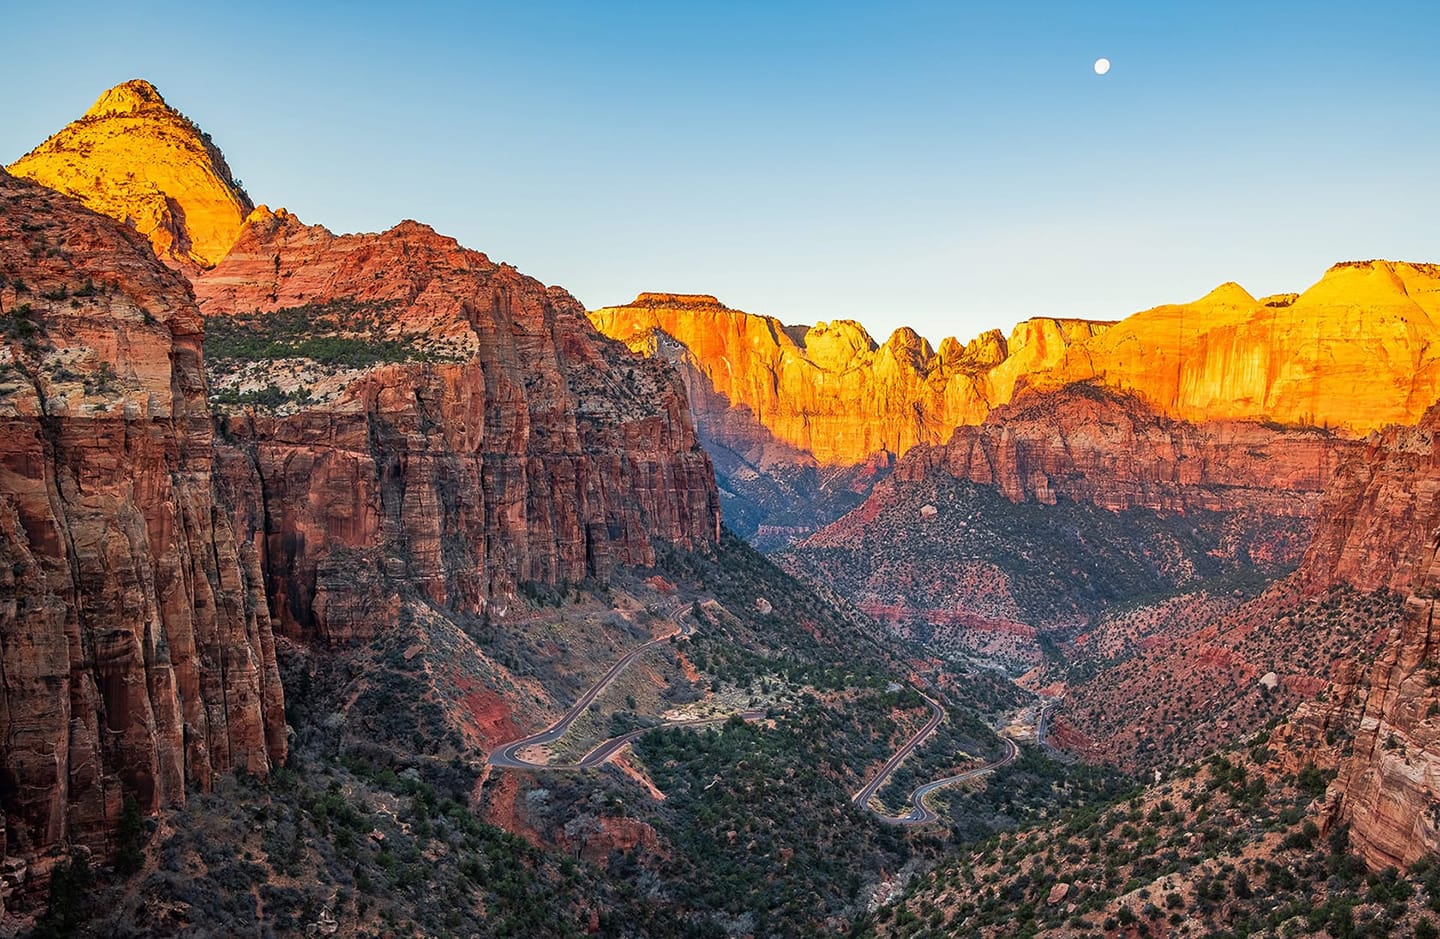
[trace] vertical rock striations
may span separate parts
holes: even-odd
[[[1440,850],[1440,643],[1435,603],[1440,594],[1437,548],[1440,544],[1440,409],[1432,407],[1415,427],[1391,428],[1374,436],[1344,464],[1327,498],[1320,525],[1301,571],[1308,589],[1318,591],[1342,581],[1367,590],[1383,586],[1409,595],[1403,623],[1391,633],[1370,670],[1333,694],[1339,708],[1307,708],[1297,718],[1297,736],[1317,742],[1325,730],[1344,729],[1354,734],[1348,748],[1338,757],[1338,775],[1329,792],[1328,819],[1331,824],[1349,823],[1351,844],[1372,866],[1406,865]]]
[[[242,560],[227,516],[212,497],[212,431],[201,367],[201,320],[184,280],[160,264],[142,238],[64,196],[0,172],[0,325],[0,734],[0,795],[8,855],[31,856],[70,838],[101,849],[128,793],[146,810],[184,802],[187,786],[206,787],[215,773],[235,768],[262,773],[285,756],[283,701],[266,607],[254,602],[257,567]]]
[[[1440,717],[1440,692],[1436,683],[1439,666],[1440,626],[1436,614],[1435,589],[1440,586],[1440,570],[1426,573],[1427,594],[1410,596],[1402,625],[1390,635],[1368,676],[1368,692],[1363,696],[1349,753],[1341,761],[1327,803],[1328,822],[1350,824],[1350,845],[1373,867],[1406,866],[1440,851]]]
[[[1306,292],[1255,299],[1235,283],[1225,284],[1194,303],[1162,306],[1130,316],[1105,333],[1067,351],[1058,365],[1032,380],[1033,387],[1050,388],[1077,381],[1092,381],[1142,398],[1162,413],[1186,420],[1266,420],[1291,425],[1323,426],[1357,436],[1393,423],[1413,424],[1440,395],[1440,266],[1379,260],[1335,264]]]
[[[1437,448],[1437,434],[1440,430],[1440,409],[1431,409],[1415,426],[1395,426],[1371,435],[1342,465],[1327,491],[1321,514],[1322,522],[1307,553],[1303,571],[1308,589],[1318,591],[1340,581],[1367,590],[1385,587],[1405,594],[1420,588],[1430,563],[1432,543],[1440,526],[1440,452]]]
[[[1020,323],[1008,338],[993,329],[965,345],[948,338],[935,350],[908,328],[878,346],[858,324],[845,320],[804,328],[728,309],[708,295],[641,294],[633,303],[590,313],[598,328],[637,350],[674,360],[685,374],[702,439],[716,460],[731,522],[759,544],[768,528],[803,535],[806,527],[778,503],[800,497],[821,527],[862,498],[874,475],[848,476],[840,471],[862,465],[878,451],[901,456],[913,447],[943,444],[956,429],[975,425],[1025,390],[1054,391],[1081,382],[1132,396],[1160,415],[1189,422],[1252,421],[1325,428],[1353,437],[1396,423],[1413,423],[1440,394],[1440,266],[1390,261],[1337,263],[1308,291],[1257,299],[1232,282],[1194,302],[1157,307],[1112,323],[1037,318]]]
[[[1077,320],[1037,319],[1019,324],[1008,339],[994,329],[965,345],[947,338],[936,351],[911,329],[900,329],[878,346],[858,323],[844,319],[809,327],[787,327],[774,319],[729,309],[710,296],[644,293],[629,305],[596,310],[589,315],[599,330],[637,351],[672,362],[682,375],[702,441],[714,460],[729,526],[762,548],[779,548],[833,521],[863,501],[877,481],[886,477],[894,459],[916,445],[942,444],[956,426],[980,423],[992,407],[1008,400],[1028,373],[1057,363],[1068,346],[1100,332],[1106,325]]]
[[[601,332],[651,354],[665,351],[664,338],[684,347],[679,357],[692,372],[691,385],[706,384],[710,393],[692,395],[702,433],[763,467],[768,463],[763,449],[777,444],[805,452],[822,465],[855,466],[882,450],[900,456],[916,445],[943,443],[956,426],[980,423],[993,406],[1009,401],[1022,376],[1057,363],[1069,345],[1100,333],[1108,325],[1077,320],[1035,319],[1018,325],[1008,340],[995,329],[964,345],[948,338],[937,351],[911,329],[900,329],[880,345],[855,321],[838,320],[809,327],[785,327],[777,320],[729,309],[710,296],[643,293],[631,304],[597,310],[589,315]],[[783,449],[776,456],[787,463],[794,457]]]
[[[234,452],[223,459],[264,507],[236,524],[263,555],[272,610],[284,631],[338,644],[371,636],[394,616],[401,591],[414,589],[448,610],[503,614],[506,600],[524,582],[562,583],[607,577],[615,565],[652,564],[658,544],[704,548],[717,538],[719,505],[708,458],[699,446],[680,383],[663,363],[643,360],[594,332],[576,300],[411,221],[378,235],[338,235],[262,208],[254,213],[229,257],[197,280],[197,294],[210,326],[206,360],[215,394],[232,404],[224,426]]]

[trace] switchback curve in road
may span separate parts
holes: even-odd
[[[690,630],[679,621],[686,607],[682,604],[668,615],[676,630],[638,646],[622,657],[595,683],[588,689],[564,715],[542,731],[499,746],[488,755],[487,764],[497,767],[524,770],[579,770],[601,765],[637,738],[655,729],[706,726],[722,723],[736,715],[714,718],[668,721],[632,730],[599,743],[576,762],[564,764],[533,763],[521,757],[518,752],[526,747],[553,742],[561,738],[580,715],[625,669],[648,650],[679,635],[690,635]],[[885,823],[908,826],[930,824],[939,818],[924,802],[936,790],[992,772],[1015,761],[1019,754],[1019,746],[1008,737],[1001,737],[1007,752],[1001,759],[918,786],[910,795],[911,811],[904,816],[892,816],[876,810],[869,804],[872,798],[908,755],[932,735],[944,718],[944,709],[935,699],[920,691],[932,712],[924,726],[893,754],[874,777],[852,796],[852,805]],[[1037,738],[1042,745],[1048,713],[1059,701],[1051,701],[1042,707],[1038,717]],[[747,720],[760,719],[766,712],[753,710],[737,715]]]

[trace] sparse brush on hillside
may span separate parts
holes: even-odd
[[[824,540],[801,543],[778,556],[781,565],[810,579],[827,583],[862,608],[883,610],[888,620],[938,653],[962,656],[982,651],[995,630],[1009,624],[1040,631],[1072,628],[1109,609],[1236,575],[1264,578],[1286,573],[1286,568],[1266,561],[1273,543],[1302,543],[1310,523],[1290,518],[1244,518],[1219,512],[1163,513],[1139,508],[1116,512],[1062,498],[1055,506],[1031,502],[1013,503],[992,489],[938,474],[896,489],[895,498],[859,529],[853,542],[828,532]],[[1020,671],[1039,661],[1039,650],[1031,643],[1021,643],[1014,654],[995,656]]]
[[[1182,936],[1227,939],[1248,936],[1304,937],[1419,936],[1429,934],[1440,906],[1440,870],[1427,861],[1410,870],[1369,873],[1346,849],[1347,833],[1343,826],[1322,834],[1314,810],[1330,776],[1310,766],[1288,773],[1264,756],[1263,738],[1252,749],[1222,753],[1178,771],[1171,780],[1127,793],[1111,802],[1058,816],[1013,833],[985,840],[915,881],[903,897],[862,920],[851,935],[938,939],[943,936],[1020,937]]]
[[[1294,710],[1298,703],[1321,692],[1342,666],[1364,666],[1400,619],[1404,607],[1400,597],[1388,591],[1361,593],[1341,585],[1315,597],[1303,597],[1293,579],[1271,586],[1254,598],[1215,604],[1188,597],[1166,605],[1164,616],[1147,617],[1143,606],[1103,621],[1061,651],[1067,664],[1047,668],[1043,681],[1066,680],[1068,691],[1057,719],[1088,759],[1104,760],[1133,769],[1163,768],[1197,759]],[[1272,683],[1261,683],[1266,673],[1274,673]]]
[[[448,360],[443,354],[437,354],[423,336],[398,335],[388,325],[386,313],[396,304],[391,302],[339,299],[270,311],[211,317],[207,320],[204,346],[207,368],[222,373],[236,363],[296,358],[310,359],[322,365],[349,368],[366,368],[374,365],[412,361]]]

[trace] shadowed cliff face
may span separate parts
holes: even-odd
[[[187,787],[207,788],[215,774],[235,767],[260,774],[286,755],[283,703],[257,558],[235,539],[225,512],[212,498],[212,429],[201,365],[201,320],[185,281],[160,264],[141,237],[64,196],[0,172],[0,290],[4,335],[0,345],[0,761],[0,804],[4,811],[7,855],[30,856],[68,837],[101,850],[128,793],[146,810],[185,802]]]
[[[286,632],[339,643],[370,637],[392,620],[402,591],[413,589],[446,608],[501,616],[518,584],[605,580],[616,565],[652,564],[657,544],[704,548],[717,538],[719,505],[708,458],[699,446],[680,383],[661,362],[642,360],[594,332],[576,300],[410,221],[379,235],[342,236],[258,209],[227,259],[197,280],[196,292],[214,338],[238,317],[235,341],[206,346],[213,393],[245,403],[261,385],[279,395],[258,407],[228,407],[224,427],[237,453],[222,460],[265,509],[237,523],[265,560],[272,611]],[[246,332],[269,337],[263,349],[244,341]]]
[[[45,849],[79,841],[104,854],[128,793],[147,811],[173,804],[230,768],[263,774],[286,755],[285,718],[271,626],[321,644],[371,639],[406,616],[483,612],[502,619],[519,584],[605,581],[618,565],[650,565],[664,547],[707,549],[718,537],[720,503],[675,373],[596,334],[574,299],[410,221],[380,235],[341,237],[267,210],[216,243],[237,248],[193,288],[154,253],[195,279],[204,256],[169,251],[179,243],[138,233],[52,190],[0,173],[0,675],[0,852],[32,863],[29,886],[45,883]],[[92,135],[122,117],[126,131],[83,148],[139,163],[176,117],[143,82],[110,92],[73,131]],[[91,202],[132,221],[142,192],[114,188],[99,168]],[[175,158],[198,172],[229,173],[207,144]]]
[[[169,106],[150,83],[133,79],[105,92],[82,118],[71,123],[8,168],[10,172],[75,197],[91,209],[135,226],[164,261],[188,270],[212,266],[228,252],[252,206],[209,137],[183,115]]]

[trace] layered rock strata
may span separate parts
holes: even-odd
[[[1138,508],[1181,513],[1198,510],[1229,512],[1243,507],[1273,515],[1312,517],[1317,513],[1321,496],[1342,458],[1355,444],[1322,431],[1299,428],[1286,430],[1251,422],[1213,420],[1199,425],[1157,415],[1142,400],[1084,383],[1057,392],[1028,394],[991,412],[983,425],[958,428],[945,445],[917,449],[899,463],[894,474],[897,486],[935,471],[995,488],[1013,502],[1033,501],[1052,505],[1062,498],[1115,511]]]
[[[69,840],[103,850],[127,794],[145,811],[185,802],[187,787],[206,788],[215,774],[235,768],[261,774],[286,756],[283,699],[257,559],[236,542],[227,512],[212,495],[212,428],[201,363],[201,319],[186,282],[159,262],[142,237],[60,194],[0,172],[0,304],[4,334],[0,349],[0,768],[6,856],[32,857]]]
[[[900,329],[880,345],[856,322],[842,319],[809,327],[789,327],[772,318],[729,309],[712,296],[643,293],[631,304],[592,311],[590,317],[600,331],[648,354],[663,354],[687,367],[698,426],[708,438],[763,468],[774,461],[793,462],[796,449],[823,465],[856,466],[882,450],[899,456],[916,445],[943,443],[956,426],[979,423],[992,408],[1009,400],[1022,377],[1057,363],[1070,345],[1101,333],[1107,324],[1042,317],[1019,324],[1008,339],[998,330],[990,330],[966,345],[947,338],[937,350],[911,329]]]
[[[1386,587],[1408,595],[1404,619],[1386,640],[1372,667],[1336,684],[1328,701],[1302,707],[1290,730],[1295,748],[1338,772],[1324,808],[1329,825],[1349,824],[1351,845],[1374,867],[1404,866],[1440,850],[1440,651],[1440,625],[1436,621],[1435,599],[1440,596],[1440,445],[1440,408],[1431,408],[1416,426],[1390,429],[1373,437],[1344,464],[1326,500],[1322,521],[1301,570],[1307,589],[1317,591],[1341,582],[1364,588]]]
[[[1378,260],[1336,264],[1305,292],[1255,299],[1236,283],[1225,284],[1194,303],[1162,306],[1130,316],[1102,334],[1067,350],[1058,364],[1030,381],[1033,388],[1053,388],[1077,381],[1090,381],[1140,397],[1163,414],[1190,421],[1253,420],[1330,428],[1354,437],[1394,424],[1413,424],[1440,395],[1440,266]]]
[[[286,633],[336,643],[363,639],[384,628],[403,591],[414,590],[443,608],[470,614],[503,614],[507,599],[525,582],[556,584],[606,578],[615,565],[651,564],[658,544],[703,549],[718,537],[719,504],[709,461],[698,442],[680,382],[662,362],[641,359],[594,332],[575,299],[411,221],[378,235],[338,235],[262,208],[254,213],[229,256],[195,283],[198,298],[216,336],[232,317],[272,338],[266,348],[214,346],[207,362],[215,391],[243,403],[263,382],[280,396],[267,405],[227,408],[226,437],[243,458],[227,457],[224,465],[249,474],[262,509],[240,527],[263,556],[272,611]]]

